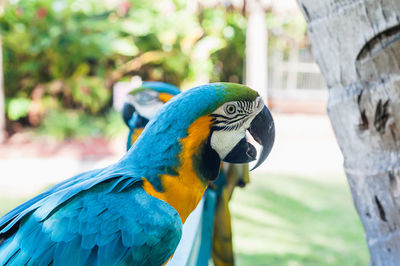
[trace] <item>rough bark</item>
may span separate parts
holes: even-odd
[[[308,33],[312,44],[313,54],[326,80],[329,90],[328,113],[339,144],[344,156],[344,166],[355,204],[364,227],[372,265],[400,265],[400,87],[400,0],[297,0],[308,24]]]

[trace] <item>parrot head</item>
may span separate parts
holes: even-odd
[[[221,161],[231,163],[246,163],[257,160],[257,152],[255,147],[249,143],[246,133],[247,131],[261,146],[261,152],[253,169],[257,167],[266,159],[270,152],[274,141],[275,132],[273,119],[270,112],[257,92],[243,85],[232,83],[215,83],[197,87],[181,93],[166,103],[150,121],[143,132],[135,143],[136,148],[129,150],[134,154],[140,146],[140,153],[151,158],[153,167],[159,165],[160,169],[168,169],[174,172],[189,158],[194,168],[198,168],[199,175],[205,180],[213,180],[218,176]],[[158,155],[153,154],[154,146],[160,151]],[[144,138],[148,140],[143,143]]]
[[[226,101],[210,114],[212,121],[209,139],[210,147],[217,152],[222,161],[230,163],[247,163],[257,159],[257,149],[251,144],[250,144],[246,135],[246,131],[250,133],[254,140],[261,145],[261,154],[253,169],[257,167],[266,159],[270,152],[274,141],[275,134],[274,123],[270,112],[261,98],[256,92],[244,86],[231,84],[226,84],[227,92]]]
[[[124,167],[133,167],[143,179],[143,188],[149,194],[167,202],[177,210],[183,222],[198,204],[208,184],[219,176],[221,162],[236,163],[247,163],[256,160],[255,168],[265,161],[271,150],[275,135],[274,123],[270,112],[257,92],[243,85],[231,83],[214,83],[190,89],[175,96],[163,106],[149,122],[122,160]],[[257,153],[255,147],[248,142],[246,131],[261,145],[261,151],[257,161]]]
[[[180,93],[180,89],[173,85],[166,83],[153,81],[151,82],[143,82],[140,87],[133,90],[128,94],[125,102],[123,106],[122,113],[123,119],[126,125],[130,128],[143,128],[148,122],[163,105],[174,96]]]

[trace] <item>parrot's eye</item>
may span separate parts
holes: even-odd
[[[224,104],[212,113],[211,115],[213,118],[214,129],[224,130],[227,131],[236,130],[242,127],[252,117],[255,111],[258,111],[254,102],[255,101],[233,101]]]
[[[232,104],[228,104],[225,108],[225,112],[230,115],[234,114],[236,111],[236,106]]]

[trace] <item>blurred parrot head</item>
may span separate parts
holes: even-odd
[[[174,96],[180,93],[180,89],[175,86],[167,83],[153,81],[151,82],[143,82],[141,86],[131,91],[127,96],[125,102],[123,106],[122,113],[123,119],[126,125],[130,128],[143,128],[148,122],[162,106]]]

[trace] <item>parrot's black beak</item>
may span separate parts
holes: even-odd
[[[135,107],[131,104],[127,103],[124,103],[122,110],[122,116],[124,121],[127,126],[129,126],[129,122],[132,117],[133,113],[136,111]]]
[[[270,152],[274,142],[275,135],[275,131],[273,119],[270,112],[266,106],[264,105],[263,109],[260,112],[252,121],[248,130],[256,142],[261,145],[261,153],[258,160],[252,170],[259,166],[266,159]],[[248,142],[246,136],[236,144],[236,145],[227,155],[223,160],[224,162],[235,163],[247,163],[253,161],[257,159],[257,153],[256,149],[253,145]]]
[[[227,155],[223,160],[225,162],[236,164],[243,163],[247,163],[253,161],[257,159],[257,152],[255,147],[247,141],[247,138],[243,137],[236,145]]]
[[[129,128],[141,128],[146,126],[146,125],[149,121],[148,119],[142,116],[138,113],[136,109],[132,104],[128,103],[124,103],[122,110],[122,116],[125,123]],[[132,119],[135,112],[136,114],[136,115],[135,119]],[[133,125],[132,123],[133,121]]]
[[[262,146],[260,155],[255,165],[251,170],[253,170],[263,163],[268,156],[272,148],[274,142],[275,136],[275,131],[274,122],[271,114],[268,108],[264,105],[262,110],[252,121],[248,130],[256,142]]]

